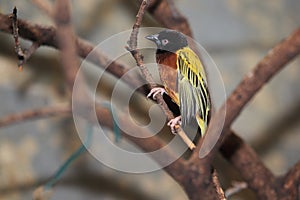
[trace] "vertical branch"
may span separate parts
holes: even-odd
[[[57,0],[55,3],[54,19],[57,26],[57,30],[58,44],[61,51],[62,64],[64,71],[67,83],[68,89],[71,91],[73,87],[77,72],[79,66],[79,62],[78,62],[75,42],[75,38],[73,30],[71,24],[71,6],[69,0]]]
[[[21,64],[24,60],[25,59],[25,55],[21,47],[19,40],[18,27],[17,13],[17,9],[15,6],[13,9],[13,12],[10,17],[12,20],[12,27],[13,35],[15,43],[15,53],[17,54],[19,62],[18,66],[20,71],[21,69],[22,71],[22,64]]]
[[[79,62],[77,56],[76,36],[73,30],[71,19],[71,5],[70,0],[56,0],[54,7],[54,18],[57,28],[57,36],[58,46],[61,50],[61,58],[63,70],[65,75],[66,85],[70,93],[73,91],[72,95],[72,101],[75,101],[82,106],[81,107],[72,111],[76,113],[79,112],[84,112],[87,117],[93,112],[93,107],[92,100],[89,95],[86,87],[84,78],[82,74],[77,74],[79,67]],[[76,78],[76,88],[73,88],[75,80]],[[73,92],[76,90],[78,92]]]
[[[17,9],[18,8],[14,7],[13,12],[10,16],[10,17],[12,21],[12,31],[15,43],[15,52],[17,56],[19,61],[18,65],[19,69],[19,71],[22,71],[23,67],[23,66],[27,61],[40,45],[38,42],[33,42],[29,49],[27,50],[23,50],[21,47],[19,39],[19,31],[17,13]]]
[[[128,42],[127,42],[129,46],[127,47],[126,47],[128,51],[130,51],[132,55],[135,59],[137,64],[140,68],[143,75],[143,76],[148,83],[151,89],[152,88],[157,87],[154,81],[152,76],[149,71],[144,65],[142,56],[137,48],[137,39],[139,31],[140,26],[142,22],[143,17],[146,9],[148,5],[148,0],[143,0],[141,3],[140,8],[136,16],[136,21],[133,26],[131,34]]]

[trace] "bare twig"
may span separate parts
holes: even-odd
[[[146,8],[148,4],[148,0],[143,0],[140,6],[140,8],[136,16],[136,21],[134,25],[133,26],[129,41],[127,42],[129,46],[125,48],[129,51],[130,51],[142,73],[144,78],[148,82],[151,89],[155,87],[156,87],[156,85],[151,74],[147,68],[145,66],[143,62],[142,56],[137,48],[137,38],[139,30],[144,14]],[[156,95],[156,99],[158,103],[167,117],[168,121],[174,118],[174,114],[170,111],[161,94]],[[178,134],[191,150],[192,150],[196,147],[193,143],[187,136],[182,129],[178,126],[177,130],[176,128],[176,133]]]
[[[76,51],[79,56],[83,58],[87,58],[91,62],[101,67],[106,67],[106,71],[112,74],[118,78],[121,78],[124,74],[128,72],[129,68],[124,65],[112,60],[105,55],[101,52],[94,50],[96,48],[91,43],[75,36]],[[57,36],[57,29],[52,26],[45,26],[31,23],[24,20],[18,19],[19,36],[25,39],[30,40],[39,44],[53,47],[57,49],[59,48],[59,42]],[[4,15],[0,13],[0,30],[7,33],[12,33],[13,31],[11,23],[10,15]],[[130,87],[137,88],[134,86],[141,86],[140,82],[137,77],[133,77],[129,75],[122,78]],[[140,89],[137,91],[144,92],[144,90]],[[90,53],[93,51],[92,55]]]
[[[234,181],[232,183],[232,187],[228,188],[225,192],[225,195],[227,198],[241,191],[242,190],[247,188],[248,187],[246,182],[242,182]]]
[[[21,67],[23,65],[24,65],[31,56],[40,46],[40,44],[36,42],[33,42],[29,48],[30,49],[25,49],[24,51],[25,55],[24,53],[24,59],[21,61],[20,62]]]
[[[217,195],[218,193],[219,200],[226,200],[226,198],[223,190],[220,184],[218,179],[218,175],[216,170],[215,169],[212,175],[212,181],[216,189]]]
[[[28,50],[24,49],[24,51],[21,47],[19,39],[19,32],[17,14],[17,9],[18,8],[14,7],[12,15],[10,16],[12,20],[12,29],[13,35],[15,42],[15,51],[18,57],[19,62],[18,64],[19,70],[22,70],[23,66],[27,61],[40,45],[36,42],[33,42],[29,49]]]
[[[10,17],[11,17],[12,21],[12,29],[13,35],[15,42],[15,53],[17,54],[19,62],[18,66],[20,71],[21,69],[22,71],[22,64],[25,58],[25,54],[21,47],[19,40],[18,26],[17,13],[17,9],[18,8],[14,7],[13,12]]]
[[[34,119],[38,119],[46,117],[60,116],[62,115],[69,114],[71,113],[71,109],[70,105],[62,104],[64,105],[59,105],[41,108],[39,109],[35,109],[19,113],[6,116],[0,119],[0,128],[18,123],[23,122]]]

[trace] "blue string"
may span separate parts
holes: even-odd
[[[87,135],[82,145],[73,153],[71,155],[64,163],[56,172],[51,180],[50,180],[44,185],[45,189],[51,189],[59,180],[62,176],[63,174],[72,162],[77,159],[80,155],[86,151],[86,147],[84,146],[90,146],[93,130],[93,126],[90,124],[88,124],[87,129]]]
[[[111,104],[112,103],[106,102],[101,102],[100,105],[108,109],[110,112],[112,116],[113,122],[113,129],[115,137],[115,141],[117,144],[120,140],[121,135],[120,130],[118,125],[119,123],[117,117],[113,117],[116,116],[115,113],[115,112]]]
[[[77,150],[70,155],[70,156],[63,164],[55,173],[54,175],[44,186],[45,189],[50,189],[59,181],[63,174],[67,169],[72,162],[77,159],[80,155],[86,151],[86,147],[90,146],[93,130],[93,126],[90,124],[88,124],[87,127],[87,135],[84,142],[82,144]],[[113,122],[113,129],[115,136],[115,141],[118,142],[119,142],[121,134],[118,126],[118,122],[117,118],[114,118],[115,111],[114,110],[110,103],[106,102],[102,102],[101,105],[107,108],[110,112],[112,116]]]

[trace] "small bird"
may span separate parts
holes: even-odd
[[[153,42],[157,45],[156,58],[156,63],[157,61],[161,81],[162,81],[164,88],[158,87],[151,90],[147,97],[153,96],[154,100],[156,95],[160,93],[162,95],[165,93],[179,106],[181,115],[169,121],[167,126],[170,126],[172,133],[176,133],[175,129],[176,125],[180,125],[184,126],[195,120],[200,128],[202,137],[205,134],[209,118],[210,108],[210,100],[204,68],[199,58],[193,50],[188,46],[188,42],[186,38],[182,33],[172,30],[164,30],[157,34],[145,36],[147,39]]]

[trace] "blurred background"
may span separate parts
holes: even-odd
[[[218,67],[225,85],[226,93],[230,94],[245,74],[250,71],[269,50],[298,27],[300,23],[300,2],[296,0],[277,0],[273,1],[245,0],[212,1],[196,0],[183,1],[175,0],[176,6],[189,21],[195,38],[208,52]],[[18,124],[0,129],[0,200],[8,200],[31,199],[33,190],[48,179],[63,162],[80,144],[72,119],[67,117],[56,117]],[[235,122],[233,128],[243,139],[255,149],[265,164],[277,175],[283,174],[300,159],[299,143],[300,139],[300,67],[300,58],[291,63],[257,94]],[[25,65],[22,74],[17,69],[17,59],[14,53],[13,37],[0,31],[0,118],[9,114],[67,101],[67,96],[58,51],[48,47],[40,47]],[[105,166],[88,154],[84,154],[69,168],[63,178],[55,188],[52,199],[170,199],[179,200],[187,198],[180,186],[162,170],[145,174],[129,174],[116,171]],[[73,1],[73,22],[77,35],[95,44],[113,35],[131,28],[134,22],[138,5],[136,1],[109,0],[86,0],[84,1]],[[0,1],[0,12],[6,14],[12,12],[12,7],[17,5],[19,18],[38,24],[53,25],[53,21],[29,0]],[[231,180],[241,180],[226,161],[220,157],[216,163],[224,188],[228,187]],[[252,199],[256,197],[248,190],[233,196],[229,199]],[[143,26],[160,26],[150,16],[146,15]],[[22,40],[22,47],[28,47],[30,42]],[[107,89],[112,87],[108,82]]]

